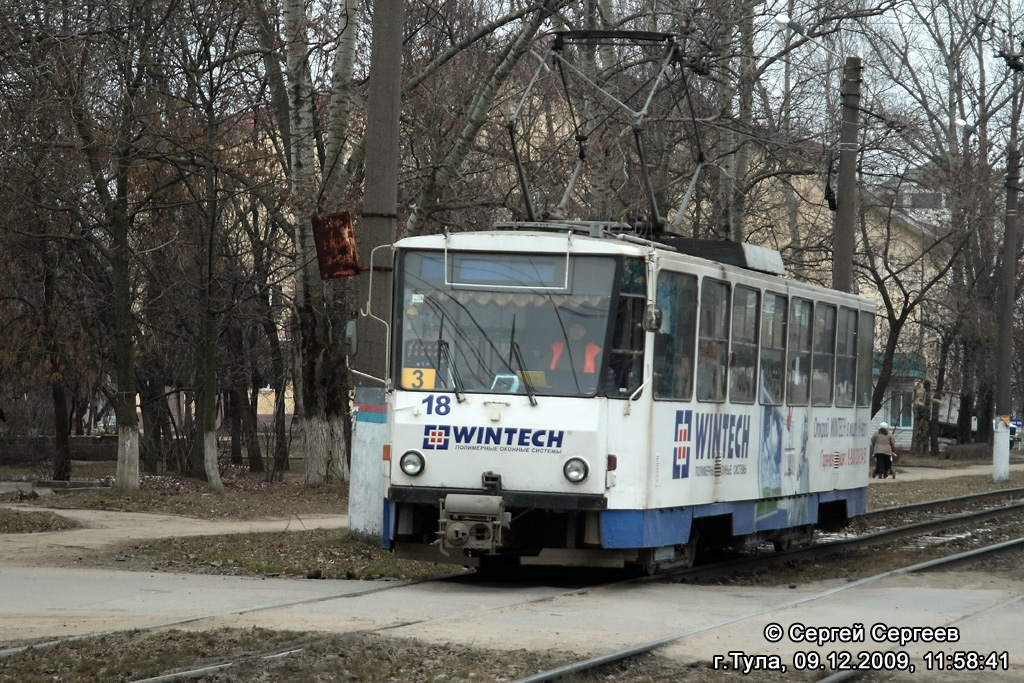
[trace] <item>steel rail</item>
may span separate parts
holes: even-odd
[[[902,512],[911,512],[935,509],[958,504],[976,502],[988,499],[994,499],[1019,496],[1024,498],[1024,487],[1019,487],[969,494],[960,496],[887,507],[869,511],[855,517],[853,521],[863,521],[877,517],[881,517]]]

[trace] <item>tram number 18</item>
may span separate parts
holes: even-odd
[[[422,402],[426,407],[427,414],[448,415],[451,410],[451,397],[447,395],[428,395]]]

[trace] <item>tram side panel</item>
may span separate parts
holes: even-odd
[[[843,503],[847,516],[863,513],[864,492],[867,482],[866,450],[861,435],[868,429],[865,412],[824,408],[696,403],[654,402],[652,426],[652,467],[649,473],[650,507],[659,509],[688,508],[680,521],[684,525],[702,517],[730,515],[735,536],[818,523],[818,503]]]

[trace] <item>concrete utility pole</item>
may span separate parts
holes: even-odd
[[[359,276],[358,304],[361,309],[368,306],[374,317],[390,321],[392,292],[392,251],[379,247],[393,243],[396,237],[402,42],[404,17],[404,0],[376,0],[373,4],[372,34],[366,129],[364,199],[361,230],[357,232],[361,265],[366,269]],[[384,386],[367,377],[387,378],[387,336],[385,327],[377,320],[360,314],[357,323],[358,351],[349,361],[355,371],[356,416],[352,439],[349,516],[351,533],[364,537],[379,537],[383,528],[382,505],[385,495],[385,480],[381,473],[382,450],[385,444],[387,408]],[[372,277],[372,301],[370,295]]]
[[[842,88],[842,125],[840,137],[840,166],[837,191],[833,243],[832,288],[844,292],[852,292],[857,188],[856,180],[862,67],[860,57],[846,57],[844,65]],[[838,54],[808,34],[803,26],[791,20],[788,15],[780,14],[775,17],[776,23],[807,39],[836,58],[841,58]]]
[[[371,255],[375,247],[392,244],[396,234],[402,41],[404,9],[404,0],[375,0],[374,5],[365,141],[365,172],[362,229],[357,235],[361,264],[365,269],[371,267]],[[369,295],[369,283],[372,275],[374,300],[369,303],[375,316],[388,320],[391,306],[391,252],[381,248],[372,263],[374,270],[366,270],[359,277],[359,306],[365,306]],[[386,375],[384,339],[384,330],[374,321],[360,320],[360,349],[355,361],[356,368],[367,374],[382,378]]]
[[[1014,299],[1016,280],[1017,229],[1018,199],[1021,165],[1021,151],[1014,135],[1008,145],[1007,152],[1006,194],[1003,257],[1000,281],[1000,296],[998,338],[998,361],[1003,367],[996,374],[996,411],[998,415],[1012,415],[1011,375],[1010,369],[1013,355],[1013,338]]]
[[[1012,411],[1011,369],[1013,361],[1013,337],[1017,259],[1017,218],[1019,202],[1019,188],[1021,165],[1021,152],[1014,129],[1007,147],[1007,170],[1005,182],[1006,190],[1003,259],[1001,271],[998,322],[996,384],[996,420],[993,449],[993,480],[999,482],[1009,479],[1009,452],[1010,448],[1009,421]]]
[[[838,178],[837,203],[833,243],[832,288],[844,292],[852,292],[852,271],[855,243],[856,197],[857,193],[856,176],[859,128],[859,105],[861,94],[861,58],[848,56],[845,61],[842,88],[842,125],[840,141],[840,166]]]

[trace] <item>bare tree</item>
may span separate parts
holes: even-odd
[[[1008,70],[991,56],[1005,36],[993,36],[992,27],[998,25],[1001,8],[994,3],[914,1],[889,14],[885,23],[864,21],[870,38],[863,43],[873,51],[871,62],[882,75],[873,104],[876,128],[896,132],[911,146],[903,157],[907,162],[900,176],[917,184],[918,196],[945,197],[926,218],[957,247],[947,251],[948,265],[936,264],[936,271],[953,280],[953,286],[937,288],[926,299],[933,309],[951,313],[947,327],[961,335],[963,389],[961,419],[969,420],[976,398],[980,398],[979,436],[987,439],[991,410],[994,347],[995,284],[1002,251],[997,248],[999,194],[991,191],[999,185],[990,154],[999,151],[987,134],[994,121],[1012,131],[1019,114],[1019,84],[1008,78]],[[885,358],[873,401],[876,410],[884,393],[896,339],[902,330],[903,316],[892,313],[888,303],[905,293],[897,276],[880,277],[870,258],[864,262],[886,303],[889,327]],[[974,157],[967,134],[954,123],[959,119],[973,122],[981,134],[980,154]],[[868,242],[866,256],[885,253],[885,243]],[[926,183],[907,173],[906,167],[925,169]],[[977,185],[979,178],[991,177],[989,188]],[[952,297],[945,304],[940,297]]]

